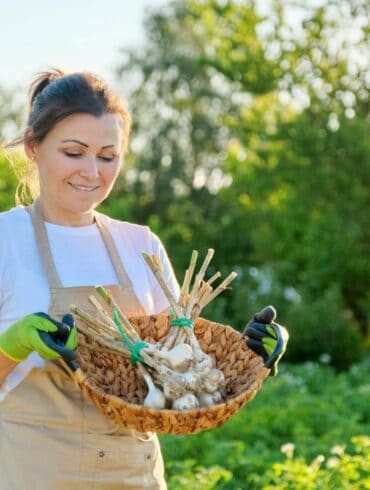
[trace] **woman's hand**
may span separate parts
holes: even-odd
[[[248,337],[246,341],[247,345],[255,352],[263,358],[265,367],[270,368],[270,375],[275,376],[278,371],[278,363],[285,352],[289,337],[287,330],[282,326],[274,322],[276,316],[276,312],[275,308],[271,306],[267,306],[260,312],[255,314],[253,318],[247,325],[243,335]]]
[[[44,358],[51,360],[55,360],[62,357],[68,362],[75,360],[76,354],[74,350],[77,346],[77,332],[74,326],[73,318],[71,314],[64,315],[61,322],[55,320],[45,313],[34,313],[25,317],[8,328],[4,333],[0,334],[0,351],[7,357],[12,360],[17,362],[25,360],[31,352],[36,351]]]

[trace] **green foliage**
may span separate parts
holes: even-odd
[[[366,436],[358,436],[351,438],[351,444],[350,453],[347,453],[342,446],[332,446],[331,451],[332,455],[325,460],[324,455],[318,455],[312,462],[308,463],[302,458],[298,458],[288,457],[283,463],[274,463],[266,474],[261,476],[257,476],[254,483],[259,488],[266,490],[289,490],[294,488],[296,490],[316,490],[321,489],[362,490],[370,488],[370,438]]]
[[[14,134],[18,130],[20,126],[21,113],[20,104],[16,96],[17,95],[15,91],[11,91],[0,86],[0,147],[4,142],[8,138],[10,134]]]
[[[340,295],[338,291],[329,288],[316,298],[306,298],[302,301],[290,304],[285,311],[285,320],[289,327],[290,339],[287,359],[292,361],[299,362],[311,359],[325,358],[339,369],[345,369],[353,363],[361,358],[362,351],[361,336],[358,330],[354,327],[354,323],[349,310],[342,307]],[[311,305],[307,309],[307,303]]]
[[[327,128],[327,114],[317,115],[314,121],[309,109],[285,124],[283,114],[275,113],[277,129],[266,142],[258,142],[253,150],[247,140],[244,144],[250,154],[244,166],[231,155],[224,165],[234,177],[233,184],[222,193],[226,203],[237,195],[239,205],[246,213],[246,225],[251,227],[252,241],[256,261],[261,262],[267,258],[274,264],[274,270],[281,283],[293,285],[296,289],[314,297],[322,296],[328,288],[336,284],[342,296],[342,308],[350,309],[364,336],[367,331],[368,300],[366,284],[370,275],[370,270],[365,251],[369,243],[366,209],[370,204],[367,189],[370,183],[368,160],[370,152],[369,142],[365,135],[369,130],[369,122],[359,116],[356,121],[343,118],[339,129],[334,132]],[[262,191],[268,188],[268,195]]]
[[[0,211],[4,211],[9,209],[14,206],[15,202],[14,196],[17,185],[17,181],[14,173],[10,166],[9,162],[3,153],[0,153]]]
[[[348,372],[339,374],[327,366],[310,363],[300,366],[283,365],[277,377],[267,379],[253,401],[249,403],[232,419],[220,428],[190,436],[162,436],[161,439],[170,489],[184,488],[202,488],[224,490],[297,489],[333,489],[368,488],[369,482],[369,440],[365,435],[370,431],[369,378],[369,361],[354,365]],[[209,486],[197,486],[200,480],[208,472],[212,475]]]
[[[177,271],[185,269],[192,247],[204,253],[209,246],[216,250],[217,267],[223,272],[238,271],[239,277],[232,292],[219,299],[207,311],[208,316],[241,328],[255,311],[275,301],[281,322],[294,329],[291,359],[314,359],[326,351],[337,367],[343,368],[358,358],[368,332],[370,301],[367,287],[370,271],[366,252],[369,246],[369,225],[366,210],[369,206],[369,101],[366,66],[359,59],[368,50],[365,1],[345,0],[314,6],[288,1],[270,3],[268,12],[253,2],[173,1],[159,12],[152,12],[147,19],[147,48],[139,51],[126,51],[118,71],[122,80],[138,79],[130,97],[135,122],[133,154],[120,195],[135,196],[136,204],[132,210],[132,220],[153,224],[167,246]],[[357,39],[340,35],[355,26]],[[250,275],[254,269],[263,279],[258,285]],[[302,302],[288,301],[287,291],[293,292]],[[323,333],[327,327],[332,344],[329,348]],[[297,16],[294,25],[289,22],[294,12]],[[355,327],[362,333],[362,340],[354,331]]]
[[[232,473],[216,465],[206,468],[203,466],[197,465],[195,461],[186,461],[186,464],[182,463],[178,465],[179,474],[176,474],[176,463],[173,468],[175,474],[171,480],[171,487],[177,490],[187,490],[190,488],[195,488],[198,490],[211,490],[217,488],[224,483],[232,480]]]

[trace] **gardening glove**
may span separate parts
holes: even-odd
[[[26,316],[7,329],[4,333],[0,334],[0,351],[9,358],[15,361],[22,361],[26,359],[31,352],[36,351],[44,358],[50,360],[55,360],[63,357],[68,363],[74,361],[76,357],[77,338],[77,334],[72,315],[68,314],[64,315],[61,322],[55,320],[45,313],[35,313]]]
[[[287,330],[282,326],[274,322],[276,316],[276,312],[275,308],[271,306],[267,306],[260,312],[255,314],[253,318],[247,325],[243,335],[248,336],[246,343],[252,350],[263,358],[265,367],[270,369],[270,375],[275,376],[278,372],[278,363],[285,352],[289,337]]]

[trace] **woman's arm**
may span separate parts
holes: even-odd
[[[17,364],[17,362],[10,359],[4,355],[0,352],[0,387],[3,382],[7,376],[14,368]]]

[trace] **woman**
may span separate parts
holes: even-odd
[[[174,295],[178,295],[178,285],[166,253],[159,239],[147,227],[111,219],[95,211],[96,207],[107,198],[118,175],[122,158],[127,151],[130,128],[130,116],[122,101],[101,79],[90,73],[65,74],[58,69],[40,73],[31,87],[29,116],[24,136],[13,144],[23,143],[26,155],[37,170],[39,194],[31,207],[18,206],[0,215],[0,489],[22,490],[27,489],[48,490],[83,489],[165,489],[162,458],[157,438],[154,434],[119,429],[101,414],[95,406],[84,398],[59,358],[74,359],[77,337],[72,317],[67,314],[72,303],[88,311],[92,308],[86,298],[94,292],[94,285],[101,284],[110,290],[127,316],[162,313],[168,309],[168,302],[141,256],[142,251],[159,254],[164,266],[164,274]],[[281,356],[284,346],[271,326],[272,316],[269,312],[254,318],[247,330],[251,346],[263,356],[268,367],[273,367]]]
[[[87,298],[97,283],[108,286],[128,315],[157,314],[167,309],[168,303],[141,256],[142,251],[159,254],[171,289],[177,295],[178,286],[166,253],[160,241],[147,227],[114,220],[93,211],[109,194],[120,170],[121,159],[127,150],[131,119],[123,103],[101,79],[89,73],[65,74],[57,69],[39,74],[32,87],[27,128],[22,139],[26,154],[37,169],[40,190],[38,198],[30,208],[19,206],[0,215],[0,401],[0,488],[16,490],[34,489],[149,488],[165,488],[162,459],[157,438],[152,434],[137,434],[132,431],[119,431],[89,402],[84,399],[67,372],[54,360],[76,348],[76,332],[67,316],[60,322],[72,303],[90,310]],[[56,343],[52,333],[63,328],[66,333],[64,347]],[[49,316],[33,315],[34,311],[47,312]],[[39,335],[37,331],[49,332],[46,338]]]

